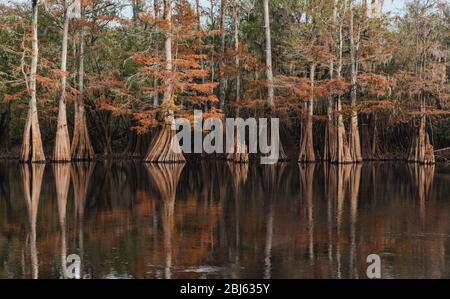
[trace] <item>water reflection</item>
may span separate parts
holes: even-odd
[[[158,165],[132,162],[113,163],[109,162],[41,165],[0,164],[0,278],[67,278],[66,257],[77,253],[81,260],[81,277],[213,278],[364,278],[367,266],[365,258],[374,252],[382,257],[382,277],[420,278],[450,278],[449,248],[450,244],[450,171],[447,167],[386,163],[355,165],[312,165],[282,164],[269,166],[212,162]]]
[[[161,216],[164,235],[164,246],[165,257],[164,278],[171,278],[172,276],[171,272],[172,262],[172,236],[174,228],[174,211],[177,187],[181,173],[185,164],[175,163],[173,164],[149,164],[147,167],[148,174],[153,186],[158,190],[162,203],[163,207]]]
[[[36,242],[36,236],[37,230],[36,226],[37,222],[37,215],[43,175],[45,166],[41,164],[35,164],[31,165],[21,165],[21,172],[23,180],[23,186],[25,197],[25,202],[28,214],[29,228],[27,233],[26,242],[29,246],[31,262],[31,276],[33,279],[37,279],[39,275],[39,266]]]

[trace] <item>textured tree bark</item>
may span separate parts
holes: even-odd
[[[264,0],[263,4],[264,10],[264,20],[265,34],[266,56],[266,73],[268,88],[267,101],[268,105],[272,107],[275,105],[274,100],[273,74],[272,65],[272,59],[271,36],[270,22],[269,13],[269,0]]]
[[[421,113],[419,121],[419,125],[414,133],[411,145],[408,156],[408,161],[413,162],[417,162],[423,164],[435,164],[435,155],[433,146],[431,145],[429,136],[426,130],[426,110],[425,99],[422,94],[420,98],[421,106]]]
[[[349,0],[350,22],[350,49],[351,71],[351,98],[352,112],[351,117],[349,143],[350,151],[352,162],[361,162],[362,160],[360,139],[358,121],[358,117],[356,104],[357,98],[357,69],[356,52],[356,48],[354,34],[354,15],[353,0]]]
[[[334,100],[334,96],[330,96],[328,100],[327,107],[327,121],[325,129],[324,151],[323,160],[326,161],[336,161],[337,148],[337,128],[335,118],[335,114],[333,113],[335,98]],[[337,19],[337,8],[338,0],[334,0],[331,31],[333,38],[335,35]],[[333,57],[329,59],[329,74],[330,80],[334,80],[334,68],[335,66]],[[330,51],[336,54],[334,42],[330,47]]]
[[[159,81],[156,75],[153,79],[153,87],[154,91],[153,98],[153,105],[154,107],[158,107],[159,103]],[[155,20],[160,17],[159,16],[159,9],[158,7],[159,5],[157,0],[153,0],[153,9],[152,13]],[[156,55],[158,56],[158,49],[157,40],[155,36],[154,35],[152,39],[153,45],[153,51],[154,49]]]
[[[41,135],[39,126],[36,93],[36,76],[38,60],[38,36],[37,32],[38,22],[38,12],[37,1],[35,0],[32,3],[32,58],[29,82],[30,97],[28,114],[25,126],[20,160],[22,162],[45,162],[45,157],[43,149]]]
[[[71,156],[73,160],[92,160],[95,155],[91,142],[87,126],[87,122],[84,101],[84,31],[83,24],[81,24],[80,33],[79,65],[78,76],[78,83],[79,93],[75,107],[74,128],[74,132],[71,149]]]
[[[315,74],[316,66],[317,65],[313,64],[310,69],[310,73],[311,95],[309,101],[305,103],[306,116],[304,117],[304,121],[302,138],[301,142],[299,158],[299,162],[316,162],[315,156],[313,140],[313,127],[314,105],[314,96]]]
[[[172,127],[174,120],[173,111],[168,108],[165,112],[164,121],[163,125],[159,129],[151,142],[144,162],[171,163],[185,162],[185,160],[174,129]],[[173,94],[174,90],[172,56],[172,0],[164,0],[164,18],[168,25],[166,34],[165,47],[166,70],[166,74],[164,98],[162,105],[167,106],[173,105]]]
[[[67,7],[67,3],[68,2],[64,1],[64,15],[63,36],[62,41],[61,64],[61,94],[59,102],[59,106],[57,124],[56,137],[52,160],[56,162],[67,162],[71,160],[70,140],[67,123],[66,98],[67,66],[67,49],[68,39],[69,19]]]

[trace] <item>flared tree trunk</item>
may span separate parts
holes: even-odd
[[[29,82],[30,97],[28,114],[23,136],[23,140],[20,160],[23,162],[45,162],[45,157],[43,149],[41,135],[39,126],[37,105],[36,92],[36,76],[38,60],[38,36],[37,32],[38,20],[38,12],[37,1],[32,1],[32,57]]]
[[[342,112],[342,108],[341,99],[342,98],[338,97],[337,104],[337,109],[336,109],[338,114],[337,119],[337,142],[336,155],[336,159],[333,163],[343,164],[352,162],[352,158],[350,153],[350,149],[348,144],[346,131],[343,117]]]
[[[145,160],[145,162],[171,163],[186,162],[179,144],[179,140],[175,137],[176,133],[172,126],[174,119],[173,111],[169,110],[165,111],[164,123],[155,135],[149,147]],[[174,91],[172,53],[172,0],[164,0],[164,18],[168,25],[166,34],[165,47],[166,73],[164,99],[162,104],[163,106],[173,104],[173,95]]]
[[[426,110],[425,101],[423,95],[421,97],[421,113],[419,121],[419,125],[414,134],[408,156],[408,160],[411,162],[416,162],[424,164],[435,164],[435,158],[434,149],[430,142],[429,134],[426,131]]]
[[[306,114],[304,121],[302,138],[300,146],[299,162],[316,162],[315,156],[313,140],[313,127],[314,105],[314,95],[315,73],[316,66],[314,63],[311,67],[310,72],[311,95],[309,101],[310,102],[305,102]]]
[[[71,155],[72,159],[76,161],[83,160],[92,160],[95,155],[91,142],[87,126],[87,122],[83,94],[84,96],[84,32],[83,23],[80,26],[80,33],[79,64],[78,77],[79,93],[77,101],[75,104],[74,132],[71,149]]]
[[[353,0],[349,0],[350,22],[350,49],[351,71],[351,99],[352,111],[351,115],[350,128],[349,145],[352,162],[361,162],[362,160],[360,139],[358,121],[358,117],[356,104],[357,98],[357,73],[356,48],[354,34],[354,17]]]
[[[177,139],[175,130],[172,128],[173,117],[165,117],[165,123],[158,130],[151,142],[144,162],[165,163],[181,163],[186,161],[183,155],[182,150]],[[174,113],[169,111],[170,115]]]
[[[234,136],[233,149],[233,153],[227,154],[227,160],[232,161],[238,163],[248,163],[249,161],[249,156],[248,149],[246,144],[239,139],[241,139],[240,134],[238,129],[234,128]]]
[[[63,34],[62,41],[61,64],[61,94],[59,102],[59,106],[57,124],[56,137],[52,160],[56,162],[67,162],[71,160],[70,141],[67,123],[66,98],[67,65],[67,51],[68,39],[69,19],[66,0],[64,2],[64,17]]]

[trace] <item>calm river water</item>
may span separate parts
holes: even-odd
[[[275,166],[237,165],[220,162],[189,163],[184,165],[148,165],[137,162],[98,162],[91,164],[24,165],[10,162],[0,162],[0,278],[62,278],[67,277],[68,257],[76,253],[80,258],[81,276],[95,278],[366,278],[367,255],[378,254],[381,258],[382,278],[450,278],[450,166],[427,167],[398,163],[380,163],[344,166],[282,164]]]

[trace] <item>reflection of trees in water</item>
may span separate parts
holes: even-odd
[[[8,217],[10,213],[11,209],[10,187],[9,170],[10,166],[8,162],[6,165],[2,163],[1,167],[0,168],[0,201],[4,201],[6,204],[6,211],[5,215],[2,216],[4,217]]]
[[[29,243],[31,262],[32,279],[37,279],[39,275],[39,268],[38,255],[36,243],[36,227],[38,207],[45,165],[46,164],[23,164],[21,167],[21,172],[23,180],[26,207],[28,212],[29,230],[26,243]]]
[[[233,278],[239,278],[240,260],[240,248],[241,244],[240,239],[240,216],[241,218],[240,207],[241,191],[242,185],[246,183],[248,176],[248,172],[249,168],[248,163],[238,163],[226,162],[229,169],[231,178],[232,186],[234,201],[234,222],[235,228],[234,268],[232,271]]]
[[[357,261],[356,234],[356,229],[358,217],[358,203],[360,187],[361,175],[361,171],[362,167],[361,164],[352,165],[350,172],[349,190],[350,196],[350,218],[350,233],[351,237],[350,256],[350,262],[349,269],[350,267],[350,272],[349,276],[352,278],[358,278],[358,272],[356,268]]]
[[[161,198],[163,204],[162,215],[162,222],[164,237],[165,263],[164,274],[165,272],[165,278],[171,278],[172,258],[172,235],[174,227],[174,212],[176,193],[177,186],[184,166],[184,164],[178,163],[165,163],[161,164],[147,164],[147,170],[152,186],[157,189]]]
[[[107,160],[95,164],[94,173],[93,171],[92,179],[95,183],[96,187],[92,188],[92,192],[89,196],[89,200],[87,204],[87,212],[89,212],[95,208],[103,210],[111,210],[112,206],[111,199],[113,187],[111,180],[113,179],[112,162],[111,160]]]
[[[448,276],[447,237],[449,231],[448,206],[439,189],[446,182],[433,174],[432,168],[415,168],[406,164],[380,163],[357,165],[337,165],[319,164],[300,167],[296,164],[271,167],[222,163],[225,169],[211,162],[188,165],[182,175],[170,170],[171,165],[165,165],[149,172],[150,182],[147,176],[148,168],[159,166],[139,164],[131,165],[114,163],[111,167],[110,183],[104,183],[105,165],[72,164],[71,172],[75,200],[67,202],[67,217],[63,217],[65,200],[58,200],[57,206],[51,195],[57,177],[62,180],[65,176],[48,171],[40,200],[38,237],[40,268],[38,277],[60,275],[59,259],[64,256],[61,225],[53,225],[61,219],[65,221],[67,229],[67,249],[78,241],[81,258],[84,252],[97,276],[102,277],[112,273],[129,274],[138,277],[231,277],[235,278],[258,277],[365,277],[365,257],[373,252],[382,255],[384,277],[391,275],[435,277]],[[37,261],[36,236],[31,230],[33,218],[29,215],[30,226],[27,231],[25,276],[32,273],[28,254]],[[107,184],[112,185],[109,194],[96,196],[112,196],[108,199],[111,210],[103,208],[99,197],[93,205],[90,198],[97,188],[105,189]],[[11,249],[20,231],[5,220],[1,233],[13,237],[12,241],[7,241]],[[23,212],[14,200],[12,219]],[[11,250],[8,267],[19,263],[10,261],[21,257]],[[12,198],[17,187],[13,185],[14,171],[9,174]],[[31,183],[31,166],[27,166],[29,174],[25,174],[24,182]],[[92,172],[92,188],[88,188],[88,178]],[[390,258],[383,257],[383,253],[391,253]],[[152,227],[154,219],[161,222]],[[52,267],[55,257],[58,267]],[[25,187],[30,192],[37,188]],[[139,182],[131,182],[135,177]]]
[[[411,176],[413,183],[413,188],[414,188],[413,192],[417,194],[417,197],[419,201],[421,222],[425,221],[426,205],[427,197],[434,179],[435,169],[435,165],[422,165],[413,163],[415,164],[408,164],[408,170]]]
[[[349,269],[349,277],[356,277],[358,274],[356,270],[356,261],[358,260],[356,254],[357,250],[356,229],[358,213],[358,202],[360,187],[362,164],[343,165],[327,164],[324,169],[325,187],[325,196],[327,200],[327,204],[328,256],[330,269],[336,269],[336,274],[337,278],[343,278],[342,263],[342,242],[346,242],[342,235],[343,217],[345,200],[348,196],[350,203],[350,218],[349,222],[350,226]],[[334,264],[334,248],[336,257],[336,264]],[[334,234],[336,238],[335,246],[333,246]],[[334,277],[333,270],[331,275]]]
[[[60,250],[61,266],[62,271],[61,275],[63,278],[67,278],[66,256],[67,256],[66,223],[67,199],[70,185],[70,175],[71,165],[68,163],[56,163],[52,165],[55,179],[55,183],[57,200],[57,204],[59,220],[61,244]]]
[[[301,193],[302,197],[306,200],[307,207],[308,221],[309,251],[309,258],[312,264],[314,261],[314,205],[313,198],[314,200],[313,188],[314,178],[315,164],[299,164],[300,172],[300,185]]]
[[[286,167],[286,163],[279,163],[271,165],[262,165],[260,173],[262,188],[266,194],[264,198],[266,207],[265,219],[266,227],[265,247],[264,254],[264,278],[270,279],[272,275],[272,249],[273,241],[274,219],[274,202],[276,198],[281,196],[281,191],[285,185],[285,181],[283,181],[284,174]]]
[[[88,163],[80,162],[78,163],[74,163],[71,168],[71,174],[73,187],[74,201],[75,215],[76,221],[75,219],[76,230],[78,233],[78,246],[79,254],[81,262],[80,267],[80,273],[83,277],[84,245],[84,232],[83,228],[84,224],[84,215],[87,195],[89,187],[89,183],[94,169],[95,163]]]

